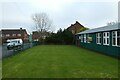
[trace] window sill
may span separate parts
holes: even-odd
[[[120,46],[116,45],[111,45],[114,47],[120,47]]]
[[[109,46],[109,44],[108,44],[104,44],[102,45]]]
[[[96,43],[99,45],[101,45],[101,43]]]
[[[111,45],[114,46],[118,46],[116,45]]]

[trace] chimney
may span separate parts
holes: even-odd
[[[71,24],[72,27],[74,24]]]
[[[79,24],[79,22],[77,21],[75,22]]]
[[[22,28],[19,29],[22,30]]]

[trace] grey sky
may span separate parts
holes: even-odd
[[[30,0],[28,1],[26,0],[19,2],[15,0],[11,1],[13,2],[4,1],[0,3],[0,13],[3,15],[0,15],[0,20],[2,23],[0,25],[2,29],[9,28],[19,28],[21,27],[27,29],[28,32],[32,32],[34,29],[34,24],[31,18],[31,16],[35,13],[44,12],[48,14],[50,18],[51,19],[52,19],[54,27],[56,28],[52,29],[55,31],[59,29],[60,28],[66,28],[70,26],[72,24],[76,22],[74,21],[79,21],[80,23],[86,27],[90,28],[94,28],[99,27],[106,25],[107,22],[116,21],[118,20],[118,2],[115,0],[111,0],[110,2],[106,1],[101,1],[103,2],[98,1],[94,1],[96,0],[90,2],[86,1],[78,0],[38,0]]]

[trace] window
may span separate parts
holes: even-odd
[[[86,43],[86,34],[84,34],[84,43]]]
[[[6,34],[6,37],[9,37],[10,35],[11,34]]]
[[[16,36],[16,34],[12,34],[12,36]]]
[[[81,42],[83,42],[83,35],[81,35]]]
[[[110,41],[109,37],[109,35],[110,37],[109,32],[104,32],[103,35],[103,45],[109,45]]]
[[[87,43],[90,43],[89,34],[87,34]]]
[[[101,44],[101,33],[96,33],[96,42],[97,44]]]
[[[20,43],[20,41],[17,42]]]
[[[81,39],[81,37],[80,35],[78,39]]]
[[[3,37],[5,37],[5,35],[3,34],[0,35]]]
[[[113,31],[112,34],[112,44],[113,46],[117,46],[117,31]]]
[[[17,36],[21,36],[21,34],[17,34]]]
[[[0,37],[3,37],[2,33],[1,35],[0,33]]]
[[[117,46],[119,46],[120,48],[120,29],[117,33]]]
[[[112,34],[112,45],[115,46],[119,46],[120,48],[120,31],[113,31]]]

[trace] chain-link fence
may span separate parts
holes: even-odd
[[[31,48],[40,44],[39,42],[33,42],[31,43],[25,43],[20,47],[16,47],[10,50],[7,49],[7,44],[3,44],[2,47],[2,58],[3,58],[15,55],[15,54],[20,53],[20,52],[25,50]]]

